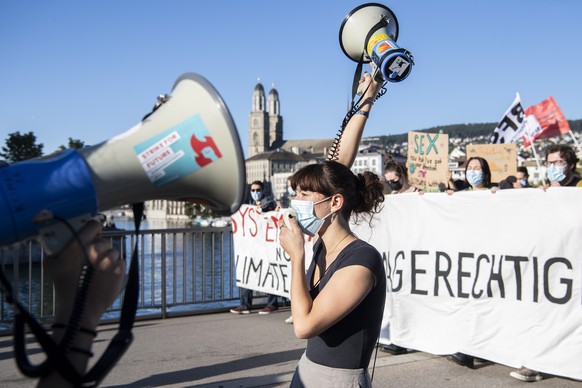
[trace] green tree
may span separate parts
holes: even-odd
[[[37,139],[33,132],[22,134],[19,131],[9,134],[1,151],[0,156],[9,162],[13,163],[33,158],[42,156],[44,145],[41,143],[37,144]]]
[[[80,149],[85,147],[85,143],[82,141],[78,139],[74,139],[69,137],[68,140],[68,145],[66,146],[63,145],[59,146],[59,150],[74,149]]]

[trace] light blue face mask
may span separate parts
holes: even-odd
[[[559,182],[565,179],[566,177],[564,170],[566,166],[560,166],[552,165],[547,168],[546,172],[547,176],[551,183],[552,182]]]
[[[291,189],[293,188],[288,186],[287,188],[287,192],[289,196],[295,196],[296,194],[295,190]]]
[[[317,202],[302,200],[291,200],[290,204],[290,208],[296,212],[297,221],[301,231],[311,237],[315,236],[322,226],[326,218],[333,214],[333,212],[322,218],[318,218],[314,213],[314,205],[321,203],[330,199],[331,196]]]
[[[262,196],[262,192],[258,191],[254,192],[251,192],[251,196],[254,201],[257,201],[261,200]]]
[[[466,179],[469,184],[474,187],[482,183],[483,181],[483,172],[480,170],[468,170],[466,173]]]

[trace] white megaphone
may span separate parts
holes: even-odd
[[[179,200],[201,203],[221,213],[232,214],[238,209],[243,199],[246,177],[243,154],[238,133],[227,107],[214,87],[205,78],[193,73],[183,74],[175,83],[171,94],[163,97],[153,112],[128,131],[95,146],[62,152],[51,157],[31,160],[0,168],[0,247],[38,235],[48,253],[57,253],[72,237],[69,226],[63,224],[62,219],[76,230],[100,210],[106,210],[121,205],[156,199]]]
[[[345,18],[341,25],[339,33],[339,39],[342,50],[349,58],[358,63],[374,63],[376,70],[374,76],[381,74],[383,79],[390,82],[399,82],[407,78],[414,63],[412,55],[406,50],[396,44],[398,36],[398,21],[393,12],[386,6],[376,3],[368,3],[359,6],[352,10]]]

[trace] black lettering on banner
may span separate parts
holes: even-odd
[[[287,293],[289,292],[288,271],[289,264],[285,263],[272,263],[259,259],[253,259],[252,257],[244,256],[244,260],[240,255],[236,255],[235,262],[235,268],[242,268],[242,273],[240,279],[237,275],[236,282],[238,284],[252,286],[269,287]],[[252,283],[249,281],[255,273],[257,281]]]
[[[259,260],[256,261],[251,257],[247,264],[247,259],[245,256],[245,262],[246,276],[244,276],[245,282],[247,284],[249,284],[249,278],[252,272],[253,273],[258,273],[258,278],[260,283],[260,278],[262,277],[263,261]]]
[[[390,253],[382,252],[382,258],[385,270],[386,277],[387,283],[387,292],[390,292],[392,289],[392,284],[391,267],[389,259]]]
[[[275,263],[269,263],[268,265],[267,272],[261,284],[262,287],[266,287],[265,286],[269,278],[271,278],[271,280],[270,287],[273,288],[277,289],[278,288],[279,280],[276,269],[277,269],[277,264]]]
[[[472,297],[476,299],[478,299],[482,296],[484,291],[481,289],[477,294],[476,290],[476,287],[479,276],[480,271],[481,261],[484,260],[488,263],[490,262],[488,257],[486,254],[482,254],[478,256],[476,264],[476,270],[475,277],[472,290]]]
[[[290,292],[290,288],[288,286],[289,283],[287,281],[288,276],[286,275],[291,271],[289,271],[285,269],[289,266],[285,264],[280,264],[282,281],[283,285],[283,290],[285,293],[289,293]]]
[[[469,258],[473,259],[475,254],[464,252],[459,252],[458,261],[458,266],[457,289],[457,296],[463,298],[468,298],[469,294],[463,292],[462,287],[462,278],[470,278],[471,274],[470,272],[464,272],[462,263],[464,258]]]
[[[290,262],[290,258],[284,250],[280,247],[276,248],[276,256],[275,260],[278,261],[283,261]]]
[[[413,250],[411,253],[411,294],[428,295],[428,291],[424,290],[417,290],[416,275],[419,274],[426,274],[426,270],[422,269],[417,269],[416,266],[417,261],[416,258],[417,255],[428,255],[429,251],[420,251]]]
[[[550,301],[554,303],[561,304],[565,304],[571,299],[572,293],[572,279],[567,279],[561,278],[559,283],[566,285],[566,290],[564,295],[561,299],[553,296],[550,291],[550,287],[549,276],[551,267],[556,264],[561,263],[565,265],[570,271],[572,268],[570,261],[565,258],[559,257],[555,257],[547,260],[544,265],[544,291],[546,298]]]
[[[503,254],[500,258],[498,268],[498,272],[495,272],[495,255],[492,255],[491,264],[491,269],[490,276],[487,289],[488,293],[488,298],[493,296],[492,288],[491,284],[495,281],[497,282],[501,298],[505,298],[505,292],[502,273]]]
[[[235,261],[235,268],[239,268],[239,261],[240,255],[236,254]],[[237,275],[235,275],[236,277],[236,282],[238,285],[241,281],[242,280],[238,278],[238,273],[238,271],[235,271],[235,272]]]
[[[279,290],[288,291],[285,279],[287,277],[285,274],[287,266],[286,264],[269,263],[268,269],[262,282],[261,283],[261,287],[269,286],[274,289]],[[271,280],[270,284],[266,285],[269,278]],[[280,280],[279,275],[282,275]]]
[[[515,284],[515,292],[507,290],[516,301],[529,300],[528,288],[531,284],[531,300],[535,303],[539,303],[541,291],[548,302],[556,304],[565,304],[571,301],[578,286],[574,277],[566,275],[557,276],[555,271],[572,272],[573,263],[564,257],[554,257],[541,261],[537,256],[502,255],[468,252],[457,252],[457,269],[453,268],[451,254],[445,251],[413,250],[408,251],[400,250],[392,258],[391,252],[382,253],[388,285],[387,292],[398,292],[409,288],[412,295],[430,295],[438,297],[445,297],[469,299],[493,298],[506,299],[506,281],[512,288]],[[434,271],[434,293],[430,294],[431,289],[422,289],[426,276]],[[456,277],[456,290],[453,290],[452,283]],[[254,267],[247,265],[250,271]],[[406,259],[409,252],[410,260]],[[434,262],[431,260],[434,253]]]
[[[452,288],[448,279],[452,266],[452,262],[450,257],[444,252],[436,251],[435,270],[435,280],[434,295],[439,297],[439,278],[443,278],[448,291],[450,297],[454,297],[454,294]],[[447,268],[445,270],[441,270],[440,264],[441,262],[440,257],[444,257],[447,264]]]
[[[534,267],[533,266],[534,274],[533,272],[534,281],[533,298],[533,302],[537,303],[539,298],[539,285],[538,287],[539,282],[538,263],[538,259],[534,255],[533,259],[533,263]]]
[[[402,260],[405,260],[404,253],[403,251],[398,251],[395,257],[394,262],[394,274],[398,275],[398,282],[396,286],[394,286],[394,282],[392,282],[393,288],[392,286],[392,291],[396,292],[401,290],[403,284],[402,283],[402,270],[398,269],[397,270],[398,258],[402,256]]]
[[[512,256],[506,255],[505,260],[514,262],[514,268],[516,284],[516,296],[517,300],[522,300],[522,281],[521,262],[527,262],[529,258],[522,256]]]

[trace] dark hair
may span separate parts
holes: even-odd
[[[406,181],[407,179],[408,181],[408,172],[406,167],[403,163],[396,161],[390,157],[389,157],[386,162],[384,166],[384,174],[388,173],[389,172],[394,172],[400,177],[404,177]]]
[[[471,157],[466,161],[465,170],[465,177],[467,174],[467,170],[469,163],[473,160],[478,160],[480,163],[483,174],[483,181],[484,187],[489,188],[491,188],[491,171],[487,161],[484,158],[480,157]]]
[[[561,157],[571,166],[570,170],[575,171],[578,160],[579,160],[573,148],[565,144],[557,144],[549,147],[549,148],[546,152],[545,158],[547,162],[548,155],[554,153],[559,152],[560,157]]]
[[[299,187],[304,190],[320,193],[327,197],[336,194],[341,194],[344,198],[344,205],[342,209],[342,214],[348,220],[351,216],[352,212],[357,215],[364,213],[371,215],[380,211],[380,204],[384,201],[383,186],[378,175],[372,172],[368,171],[355,175],[351,170],[342,164],[335,161],[326,161],[322,163],[307,165],[295,173],[291,178],[291,187],[295,190]]]
[[[517,172],[521,172],[522,173],[527,177],[529,177],[529,174],[527,168],[524,166],[518,166],[517,168]]]
[[[264,191],[264,185],[262,181],[256,180],[252,182],[251,185],[252,187],[252,185],[256,185],[260,186],[262,192],[263,189]]]

